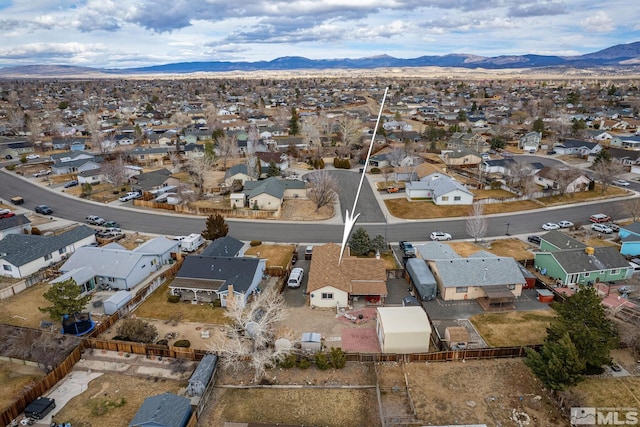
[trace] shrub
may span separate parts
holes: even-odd
[[[9,164],[11,165],[7,165],[6,168],[7,170],[12,171],[16,169],[16,165],[14,164]]]
[[[181,340],[179,340],[174,343],[173,345],[174,347],[189,348],[190,346],[190,341],[185,339]]]
[[[495,190],[500,189],[502,184],[502,182],[497,180],[493,180],[495,181],[491,181],[490,185],[490,189]]]
[[[251,240],[250,243],[251,248],[252,247],[259,246],[263,243],[259,240]]]
[[[343,369],[346,365],[346,358],[345,354],[342,349],[338,347],[335,347],[331,349],[331,364],[334,368],[339,369]]]
[[[309,368],[311,363],[308,358],[304,357],[302,357],[298,360],[297,365],[299,369],[307,369]]]
[[[330,367],[328,359],[326,354],[322,352],[318,352],[315,356],[315,362],[318,369],[322,370],[326,370]]]
[[[34,227],[31,228],[31,234],[34,235],[40,235],[42,234],[40,229],[39,228],[34,226]]]
[[[288,369],[292,368],[296,365],[297,357],[295,354],[288,354],[284,359],[279,362],[279,366],[282,368]]]
[[[380,174],[381,172],[380,168],[374,167],[373,166],[370,170],[370,173],[373,174]]]
[[[212,302],[212,306],[215,308],[217,307],[221,307],[221,300],[217,299]]]
[[[168,341],[167,339],[163,339],[158,341],[157,340],[156,345],[167,346],[168,346]]]
[[[170,303],[178,303],[180,300],[180,296],[178,295],[171,295],[171,294],[167,296],[167,301]]]
[[[127,190],[127,188],[125,187],[121,187],[120,192],[126,192]]]

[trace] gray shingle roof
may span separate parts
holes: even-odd
[[[199,255],[204,256],[232,257],[237,255],[244,245],[241,241],[230,236],[226,236],[217,239],[211,242]]]
[[[421,257],[426,260],[449,259],[461,258],[449,245],[438,242],[428,242],[422,245],[416,245],[416,247],[419,252]]]
[[[635,222],[633,223],[628,225],[620,226],[620,228],[628,231],[635,234],[640,235],[640,222]]]
[[[158,187],[167,181],[167,179],[171,176],[171,172],[168,169],[164,168],[154,171],[135,175],[130,178],[130,182],[143,189],[148,190],[153,188]]]
[[[176,276],[176,279],[197,279],[224,280],[224,283],[218,288],[218,292],[227,290],[229,284],[233,285],[234,291],[245,292],[249,289],[253,281],[254,276],[260,262],[259,258],[235,257],[216,257],[195,255],[191,255],[186,257]]]
[[[607,270],[613,269],[628,268],[629,264],[623,256],[619,254],[619,249],[615,247],[596,247],[594,250],[594,255],[588,255],[584,249],[578,249],[564,250],[555,252],[551,252],[551,254],[568,274],[574,273]]]
[[[233,176],[237,174],[243,174],[248,175],[248,169],[246,164],[242,163],[238,164],[231,167],[225,171],[224,178],[226,179]]]
[[[541,239],[556,247],[560,250],[571,249],[583,249],[588,246],[560,231],[556,230],[553,230],[541,235]]]
[[[23,214],[19,214],[12,217],[0,219],[0,230],[6,230],[17,227],[26,225],[32,222]]]
[[[82,225],[58,235],[50,236],[46,236],[19,234],[10,234],[0,241],[0,254],[6,254],[1,257],[14,266],[21,266],[50,254],[79,241],[94,234],[94,230],[84,225]]]
[[[500,286],[510,284],[524,284],[526,281],[523,276],[518,264],[513,258],[505,257],[490,257],[488,258],[466,258],[432,261],[435,263],[440,281],[444,287],[485,286]]]
[[[189,399],[170,393],[164,393],[159,395],[147,397],[129,424],[129,427],[145,426],[162,427],[184,427],[191,413],[191,407]]]
[[[264,193],[271,195],[279,199],[283,199],[285,187],[284,181],[278,179],[274,177],[270,177],[265,180],[259,181],[247,181],[245,184],[244,189],[250,199]]]

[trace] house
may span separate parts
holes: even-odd
[[[200,253],[201,256],[236,257],[243,256],[244,252],[245,244],[241,241],[230,236],[224,236],[214,240],[205,248]]]
[[[480,133],[457,132],[452,135],[447,143],[447,148],[458,150],[463,149],[471,150],[477,153],[483,152],[485,147],[489,146]]]
[[[376,332],[382,353],[404,354],[421,353],[428,353],[429,347],[431,336],[431,326],[427,314],[422,307],[416,306],[408,306],[406,307],[377,307],[376,326]]]
[[[538,151],[540,147],[542,139],[542,133],[533,131],[526,134],[519,138],[518,147],[526,152],[534,151]]]
[[[366,299],[369,303],[376,304],[384,303],[387,293],[385,264],[383,259],[351,257],[346,249],[341,262],[339,264],[340,252],[340,245],[333,243],[329,243],[314,247],[308,278],[307,291],[309,297],[309,305],[313,307],[345,307],[360,299]]]
[[[51,282],[52,283],[72,279],[81,287],[83,292],[89,292],[97,287],[121,290],[131,290],[140,284],[152,273],[160,269],[164,265],[172,262],[173,254],[179,252],[179,242],[162,237],[157,237],[146,242],[131,251],[116,243],[112,243],[101,247],[81,247],[60,267],[61,276]]]
[[[288,157],[286,153],[276,152],[256,152],[255,155],[259,159],[261,168],[269,167],[270,164],[273,163],[282,171],[289,167]]]
[[[535,183],[547,189],[551,189],[556,190],[564,186],[564,193],[573,193],[587,191],[591,180],[579,170],[575,169],[562,167],[558,168],[546,166],[536,172],[534,176]]]
[[[7,234],[0,242],[0,275],[15,278],[25,278],[43,268],[48,267],[65,259],[79,250],[85,245],[96,242],[94,230],[84,224],[56,235],[48,236],[25,234]],[[6,218],[0,221],[16,218]]]
[[[132,191],[149,191],[170,185],[171,181],[171,172],[165,168],[130,176],[129,181]]]
[[[502,176],[507,175],[514,166],[518,165],[520,164],[511,158],[502,158],[500,159],[486,160],[482,161],[481,165],[481,169],[484,174],[497,174]]]
[[[191,255],[186,257],[173,282],[169,285],[171,294],[180,296],[182,300],[201,302],[211,302],[217,299],[221,299],[221,306],[226,307],[230,296],[243,304],[247,303],[249,298],[257,289],[263,277],[266,266],[266,259],[243,257],[224,257]]]
[[[621,241],[622,247],[621,245],[620,253],[625,256],[640,256],[640,222],[634,222],[631,224],[622,226],[621,224],[619,232],[619,237]]]
[[[163,146],[158,147],[137,147],[127,152],[127,158],[140,164],[153,165],[162,165],[163,159],[171,153],[175,151],[173,147]]]
[[[569,155],[584,156],[593,156],[602,150],[602,146],[596,142],[592,142],[577,140],[568,139],[558,144],[554,145],[554,150],[559,154]]]
[[[581,242],[567,235],[561,236],[561,232],[550,232],[541,236],[540,251],[535,253],[534,265],[541,273],[554,279],[560,284],[567,285],[573,284],[584,285],[591,285],[595,283],[622,280],[626,278],[630,267],[625,258],[619,253],[617,248],[609,246],[605,247],[590,247]]]
[[[103,158],[84,151],[72,151],[62,153],[52,154],[51,157],[54,163],[51,168],[53,174],[58,175],[68,174],[99,169],[103,162]]]
[[[264,180],[258,181],[246,181],[243,192],[244,196],[242,201],[246,201],[249,208],[256,208],[261,210],[278,211],[280,208],[284,199],[306,198],[306,186],[304,182],[295,180],[293,181],[286,180],[276,177],[271,177]],[[238,207],[245,207],[240,205],[241,199],[235,198],[234,201]]]
[[[445,301],[476,299],[484,309],[501,308],[512,308],[516,297],[519,297],[526,282],[517,263],[513,258],[495,256],[484,253],[483,254],[464,258],[426,260],[437,281],[441,298]]]
[[[19,214],[11,217],[5,218],[0,218],[0,240],[4,239],[7,235],[14,234],[31,234],[31,221],[23,214]]]
[[[134,416],[128,427],[185,427],[188,423],[191,416],[191,405],[189,399],[170,393],[164,393],[159,395],[147,397]]]
[[[449,176],[441,173],[433,173],[424,177],[419,181],[410,182],[405,184],[405,192],[408,200],[431,199],[435,205],[472,205],[474,196],[465,186]]]
[[[107,180],[102,170],[103,169],[93,169],[89,170],[85,170],[77,174],[77,180],[80,185],[85,184],[97,185],[102,182],[106,182]]]
[[[457,149],[453,150],[443,150],[441,153],[441,157],[445,164],[449,167],[456,167],[465,168],[476,167],[481,161],[481,157],[479,153],[472,151],[468,149]]]
[[[230,188],[235,181],[240,181],[243,187],[247,181],[252,181],[254,180],[249,172],[247,164],[242,163],[233,166],[229,168],[225,171],[224,178],[224,183],[226,187]]]

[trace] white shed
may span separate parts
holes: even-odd
[[[304,351],[316,353],[315,352],[321,351],[321,333],[315,333],[309,332],[307,333],[303,333],[301,339],[301,349]]]
[[[125,290],[122,290],[117,292],[104,301],[104,310],[106,315],[111,315],[118,311],[119,309],[123,307],[131,300],[132,296],[130,292]]]
[[[431,334],[431,327],[427,314],[421,306],[407,306],[405,307],[378,307],[377,310],[376,330],[382,353],[408,354],[409,353],[424,353],[429,351],[429,347]]]

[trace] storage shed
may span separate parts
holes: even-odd
[[[406,263],[406,270],[412,283],[416,289],[421,300],[430,301],[436,297],[437,293],[437,281],[424,260],[417,258],[409,258]]]
[[[412,306],[406,307],[378,307],[377,310],[376,330],[382,353],[394,353],[398,354],[421,353],[425,353],[429,351],[431,332],[431,326],[427,314],[422,307]]]
[[[450,326],[445,329],[444,340],[447,344],[450,350],[461,350],[466,349],[469,343],[469,333],[467,329],[463,326]]]
[[[25,417],[39,420],[43,418],[56,407],[54,399],[42,397],[39,397],[28,405],[27,406],[24,411]]]
[[[170,393],[164,393],[159,395],[147,397],[129,424],[129,427],[185,427],[187,424],[191,415],[191,407],[189,399]]]
[[[530,289],[534,289],[536,284],[536,280],[537,280],[536,276],[522,265],[518,263],[518,265],[521,271],[523,276],[525,279],[525,283],[523,287],[523,288]]]
[[[206,354],[199,363],[196,369],[188,380],[187,392],[189,396],[202,396],[213,376],[217,368],[218,356],[211,354]]]
[[[117,312],[119,309],[123,307],[131,300],[132,296],[130,292],[125,290],[122,290],[117,292],[104,301],[104,311],[106,315],[111,315]]]
[[[321,333],[316,333],[309,332],[307,333],[303,333],[301,339],[301,349],[304,351],[313,353],[317,352],[321,350]]]

